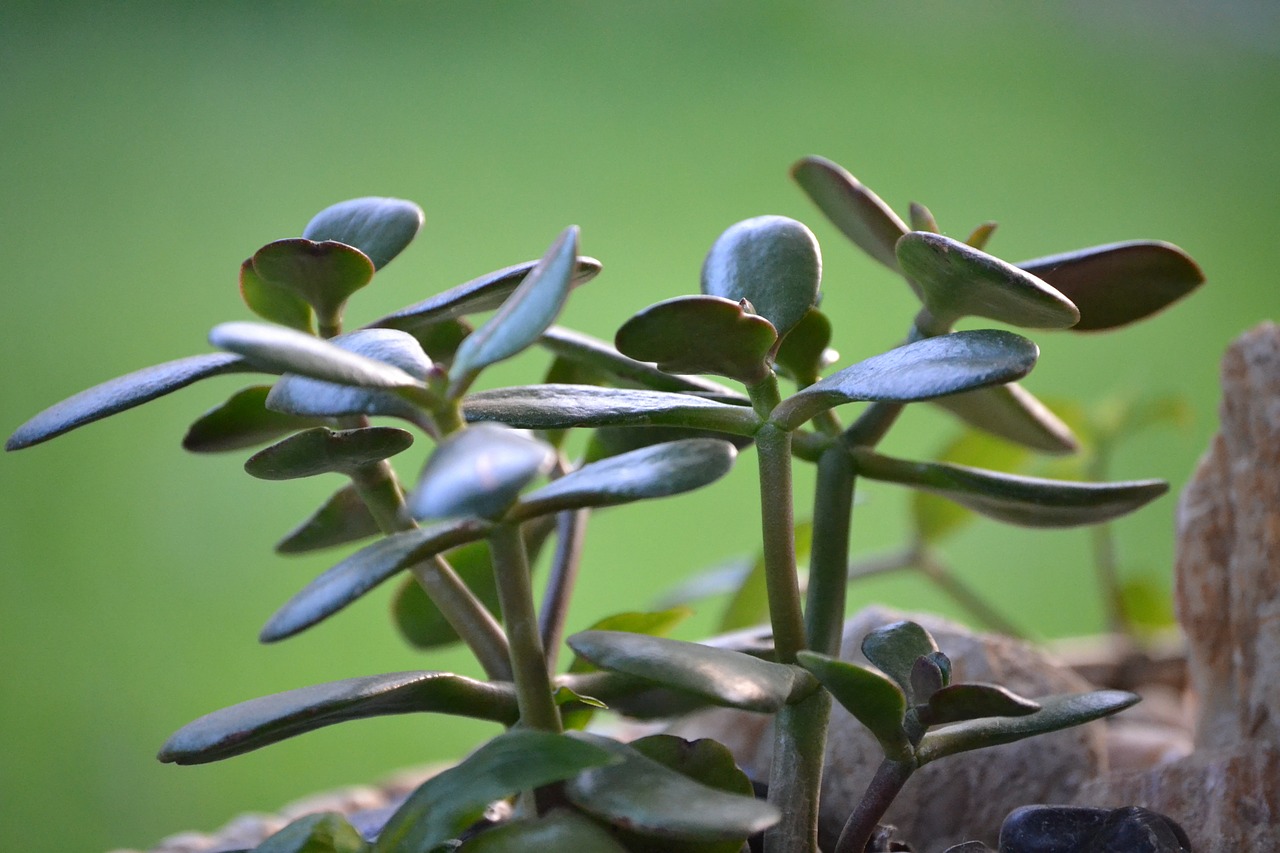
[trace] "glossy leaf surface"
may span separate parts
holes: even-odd
[[[493,684],[441,672],[405,672],[349,679],[300,688],[244,702],[206,715],[183,727],[166,742],[158,756],[163,763],[196,764],[220,760],[248,752],[316,729],[353,719],[416,712],[442,712],[512,725],[518,717],[514,692],[509,684]]]
[[[221,324],[210,330],[209,341],[215,346],[243,356],[268,372],[292,373],[337,384],[376,388],[414,387],[423,385],[418,379],[394,365],[355,353],[336,344],[286,327],[241,321]]]
[[[1079,446],[1070,428],[1031,393],[1015,383],[1010,383],[939,398],[931,401],[972,426],[1034,450],[1051,454],[1065,454],[1077,451]]]
[[[679,624],[694,614],[688,607],[674,607],[666,610],[650,612],[629,611],[608,616],[593,623],[588,630],[595,631],[609,631],[642,634],[653,636],[664,636]],[[567,671],[574,673],[583,673],[597,671],[597,667],[589,661],[577,656]]]
[[[728,441],[710,438],[694,438],[654,445],[588,464],[557,479],[524,497],[512,515],[519,518],[576,508],[609,506],[678,494],[710,484],[729,472],[736,457],[736,448]]]
[[[299,554],[349,543],[378,534],[381,529],[352,484],[348,484],[336,492],[314,513],[284,537],[275,547],[276,552],[283,554]]]
[[[912,342],[845,368],[794,394],[774,408],[771,420],[788,430],[796,429],[819,412],[848,402],[878,400],[907,402],[930,399],[967,390],[1011,381],[1025,375],[1034,367],[1039,351],[1034,343],[1016,334],[994,330],[977,330],[954,333]]]
[[[371,281],[375,271],[372,261],[362,252],[348,245],[336,242],[315,242],[309,239],[286,239],[270,243],[258,250],[250,260],[256,275],[265,283],[293,293],[312,307],[323,323],[341,317],[342,307],[348,298]]]
[[[251,257],[242,263],[239,278],[239,286],[243,301],[257,315],[270,322],[290,327],[309,334],[315,334],[314,313],[308,302],[291,289],[266,281],[256,271]]]
[[[1185,296],[1202,284],[1205,278],[1198,265],[1181,249],[1169,243],[1154,241],[1133,241],[1106,245],[1020,262],[1017,266],[1049,283],[1077,305],[1082,319],[1073,327],[1073,331],[1096,331],[1122,326],[1153,314]]]
[[[920,287],[925,305],[939,326],[948,328],[962,316],[979,316],[1025,328],[1068,328],[1080,320],[1079,311],[1067,298],[1041,280],[1017,267],[949,237],[915,230],[899,239],[896,250],[903,272]]]
[[[316,427],[296,434],[253,455],[244,465],[246,472],[257,478],[267,480],[286,480],[313,476],[325,473],[352,473],[370,464],[400,453],[412,445],[414,436],[406,431],[388,427],[373,427],[336,431],[323,427]]]
[[[1088,693],[1046,697],[1036,700],[1042,707],[1031,714],[1015,717],[989,717],[962,722],[925,734],[916,750],[920,765],[961,752],[1003,744],[1081,724],[1116,713],[1139,702],[1140,696],[1123,691],[1103,690]]]
[[[912,748],[903,728],[907,705],[907,700],[901,689],[886,677],[867,668],[809,651],[802,651],[797,654],[797,662],[816,677],[838,702],[866,727],[876,739],[887,757],[896,761],[909,761],[912,754]]]
[[[791,169],[791,176],[833,224],[856,245],[873,258],[897,273],[900,269],[895,252],[896,241],[909,231],[907,226],[882,200],[839,165],[820,157],[810,156],[799,161]]]
[[[318,419],[293,416],[265,409],[265,401],[272,386],[251,386],[237,392],[222,404],[210,410],[192,423],[183,439],[182,447],[190,452],[203,453],[232,451],[260,445],[295,431],[321,425]]]
[[[705,295],[679,297],[654,304],[628,319],[617,332],[615,343],[620,352],[637,360],[655,363],[662,372],[678,374],[710,373],[735,379],[749,385],[757,383],[770,373],[768,356],[778,338],[777,332],[768,320],[751,312],[740,303],[726,298]]]
[[[418,519],[470,516],[493,519],[501,517],[517,499],[520,491],[536,477],[546,474],[555,462],[555,451],[550,445],[525,433],[494,424],[479,424],[456,432],[441,442],[428,460],[417,486],[408,499],[409,512]]]
[[[938,461],[1000,471],[1015,470],[1024,462],[1028,454],[1026,448],[976,430],[966,430],[944,448],[938,457]],[[912,520],[918,538],[925,543],[935,543],[947,537],[973,519],[973,513],[960,505],[925,491],[917,491],[911,497]]]
[[[376,268],[380,269],[401,252],[414,238],[424,222],[424,214],[420,207],[412,202],[400,199],[380,197],[364,197],[341,202],[324,209],[311,220],[303,231],[303,237],[314,242],[333,241],[354,247],[368,257]]]
[[[481,817],[489,804],[517,793],[572,777],[584,770],[620,760],[610,750],[568,736],[538,731],[517,729],[498,735],[458,764],[429,779],[413,793],[387,823],[374,847],[375,853],[402,853],[406,851],[430,851],[437,846],[456,837]]]
[[[927,725],[942,725],[987,717],[1014,717],[1025,716],[1039,710],[1041,706],[1036,702],[1017,695],[1006,689],[997,685],[979,683],[960,683],[941,688],[928,697],[927,714],[922,713],[921,718]]]
[[[806,226],[795,220],[779,216],[760,216],[737,223],[724,231],[713,245],[704,262],[701,281],[703,293],[736,302],[746,299],[755,312],[772,324],[779,336],[785,336],[816,303],[821,280],[821,255],[816,239]]]
[[[81,392],[41,412],[18,428],[8,439],[5,446],[6,450],[17,450],[43,442],[83,425],[127,410],[185,387],[199,380],[228,373],[257,372],[257,368],[241,357],[219,353],[188,357],[145,368],[103,383]]]
[[[609,831],[593,820],[577,812],[566,809],[556,809],[539,818],[511,820],[487,830],[467,840],[457,849],[459,853],[533,853],[537,851],[578,851],[596,853],[631,853],[615,840]]]
[[[255,848],[251,853],[361,853],[369,848],[359,834],[344,817],[334,811],[304,815],[277,832]]]
[[[928,655],[918,657],[912,666],[910,674],[910,689],[905,691],[913,704],[918,705],[928,701],[933,694],[942,689],[947,684],[947,678],[939,660],[939,651]]]
[[[817,381],[821,373],[838,358],[838,354],[828,348],[832,333],[832,327],[829,318],[814,307],[801,320],[783,339],[776,353],[776,363],[802,387]]]
[[[859,450],[854,452],[858,473],[869,478],[893,482],[934,492],[993,519],[1029,527],[1066,527],[1103,522],[1132,512],[1168,491],[1168,483],[1158,480],[1150,480],[1104,483],[1083,483],[1026,477],[938,463],[909,462]]]
[[[861,650],[870,662],[896,683],[906,695],[909,703],[924,701],[924,697],[918,697],[912,694],[912,674],[917,658],[929,656],[939,650],[930,633],[917,623],[904,620],[886,625],[869,632],[861,642]]]
[[[261,642],[275,642],[293,635],[332,615],[412,563],[424,559],[461,544],[481,538],[488,526],[475,519],[463,518],[389,536],[355,553],[322,574],[291,599],[273,615],[260,634]]]

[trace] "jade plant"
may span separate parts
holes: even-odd
[[[1136,509],[1167,491],[1158,480],[1109,483],[1058,481],[882,455],[875,448],[908,404],[929,401],[982,429],[1041,452],[1072,451],[1071,430],[1018,384],[1039,357],[1035,343],[1008,330],[953,330],[967,316],[1030,329],[1106,330],[1142,318],[1189,292],[1202,280],[1196,265],[1178,248],[1158,242],[1122,243],[1012,265],[985,252],[990,223],[960,241],[942,234],[927,209],[913,205],[909,226],[841,167],[810,157],[792,170],[799,185],[854,243],[904,278],[921,303],[900,347],[833,370],[832,324],[818,309],[823,264],[810,229],[790,218],[764,215],[733,224],[715,241],[702,267],[700,291],[648,306],[621,324],[613,344],[553,325],[572,289],[597,277],[601,263],[579,254],[577,228],[565,228],[540,260],[497,270],[347,332],[346,303],[411,242],[424,220],[418,206],[398,199],[358,198],[323,210],[296,237],[267,243],[242,264],[238,279],[245,304],[265,322],[229,322],[214,327],[208,339],[221,352],[178,359],[106,382],[45,410],[13,433],[6,449],[22,449],[218,374],[266,375],[193,423],[182,444],[195,453],[257,450],[244,464],[250,476],[281,480],[333,473],[349,481],[276,546],[291,555],[373,539],[307,585],[270,618],[260,639],[276,643],[328,618],[380,584],[401,575],[392,615],[407,641],[426,650],[461,641],[474,655],[484,680],[436,671],[370,675],[248,700],[192,722],[168,739],[158,758],[181,765],[217,761],[344,720],[413,712],[447,713],[492,721],[503,731],[415,791],[385,824],[365,838],[335,814],[302,818],[256,848],[263,853],[563,850],[735,853],[758,833],[771,853],[815,850],[823,745],[833,697],[870,728],[885,751],[884,765],[850,820],[838,851],[858,851],[911,771],[937,758],[1086,722],[1130,706],[1138,697],[1113,690],[1032,701],[991,685],[950,683],[950,663],[921,628],[908,622],[869,635],[862,647],[878,671],[839,661],[854,488],[860,478],[891,482],[942,497],[1002,522],[1040,527],[1100,524]],[[730,470],[741,452],[754,452],[759,478],[762,579],[769,641],[746,649],[662,637],[686,611],[636,612],[624,603],[585,632],[563,636],[592,511],[708,487]],[[582,730],[600,708],[658,718],[707,703],[774,715],[776,749],[770,780],[748,780],[723,746],[660,735],[626,743]],[[550,370],[531,384],[473,391],[484,370],[533,346],[553,354]],[[818,466],[810,524],[795,523],[791,473],[798,463]],[[423,437],[435,444],[418,477],[403,480],[389,461]],[[810,543],[805,601],[800,587],[797,538]],[[531,567],[549,550],[544,591],[534,596]],[[484,819],[499,800],[511,806],[503,820]],[[847,424],[840,410],[853,403],[868,404]],[[753,783],[767,783],[767,800],[753,795]]]

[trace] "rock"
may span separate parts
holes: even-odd
[[[1112,810],[1101,828],[1086,847],[1079,853],[1190,853],[1190,842],[1185,832],[1177,823],[1162,815],[1142,807],[1130,807]]]
[[[1174,822],[1164,816],[1144,808],[1134,807],[1113,809],[1064,806],[1034,805],[1022,807],[1011,812],[1001,827],[999,853],[1188,853],[1190,849],[1185,832]]]
[[[1096,776],[1105,762],[1105,745],[1101,725],[1096,723],[990,749],[956,755],[924,767],[914,775],[884,818],[919,850],[937,850],[974,839],[994,846],[999,825],[1011,810],[1029,802],[1069,802],[1084,782]],[[954,664],[953,681],[991,681],[1028,697],[1090,690],[1090,684],[1026,643],[999,636],[975,634],[956,624],[928,615],[908,615],[872,606],[847,621],[843,643],[845,658],[866,664],[858,649],[862,638],[873,629],[906,617],[925,626]],[[833,709],[822,792],[820,845],[832,850],[847,817],[864,792],[882,756],[872,736],[837,704]],[[772,750],[771,717],[719,709],[701,712],[676,723],[671,731],[684,737],[711,737],[728,745],[750,776],[767,779]]]

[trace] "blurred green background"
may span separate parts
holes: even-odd
[[[1269,260],[1280,201],[1280,25],[1267,2],[925,3],[816,2],[0,3],[0,256],[5,261],[3,431],[76,390],[142,366],[203,350],[212,323],[248,316],[236,293],[237,265],[263,242],[297,234],[314,211],[350,196],[395,194],[421,203],[428,223],[415,245],[352,304],[358,323],[495,268],[538,256],[565,224],[581,224],[584,252],[603,259],[606,272],[574,296],[564,322],[605,338],[639,307],[695,289],[702,256],[723,227],[748,216],[778,212],[808,221],[824,246],[826,303],[846,363],[898,343],[914,305],[906,287],[842,240],[787,178],[787,167],[802,154],[824,154],[849,168],[899,210],[922,200],[957,237],[987,218],[1003,223],[989,249],[1011,261],[1124,238],[1163,238],[1184,246],[1204,267],[1210,283],[1189,300],[1135,328],[1100,336],[1037,334],[1043,359],[1026,384],[1034,391],[1086,401],[1115,393],[1185,393],[1196,416],[1189,429],[1152,432],[1121,449],[1115,477],[1165,476],[1179,490],[1216,425],[1216,361],[1233,336],[1280,310]],[[174,769],[151,757],[169,733],[195,717],[235,701],[323,680],[398,669],[473,669],[461,655],[415,655],[398,640],[384,615],[389,588],[287,644],[259,648],[255,634],[274,608],[337,557],[276,558],[270,545],[337,485],[333,482],[264,483],[247,478],[236,459],[186,456],[177,445],[187,422],[239,386],[235,378],[209,382],[0,462],[0,644],[0,850],[63,851],[142,847],[183,828],[212,829],[242,810],[269,809],[324,787],[375,780],[396,768],[460,755],[489,730],[449,720],[393,718],[333,728],[219,765]],[[641,608],[690,571],[751,549],[757,525],[750,460],[727,482],[690,496],[598,517],[571,629],[613,610]],[[1096,630],[1102,623],[1082,531],[1031,535],[980,523],[949,547],[961,573],[1042,637]],[[1117,527],[1127,572],[1170,577],[1173,495]],[[854,523],[856,550],[870,554],[901,541],[905,493],[868,487]],[[899,454],[931,454],[953,433],[944,416],[911,410],[887,448]],[[856,587],[852,601],[947,609],[946,601],[916,580],[901,577]],[[495,381],[518,381],[543,368],[537,356],[500,371]],[[686,628],[686,637],[715,624],[711,607]]]

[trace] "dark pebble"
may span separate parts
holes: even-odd
[[[1129,807],[1112,810],[1103,826],[1094,837],[1088,853],[1190,853],[1191,847],[1185,831],[1174,821],[1156,812],[1140,807]]]
[[[1186,834],[1176,822],[1151,810],[1139,807],[1128,807],[1111,810],[1099,808],[1060,806],[1027,806],[1012,811],[1001,827],[999,853],[1191,853],[1191,846]]]

